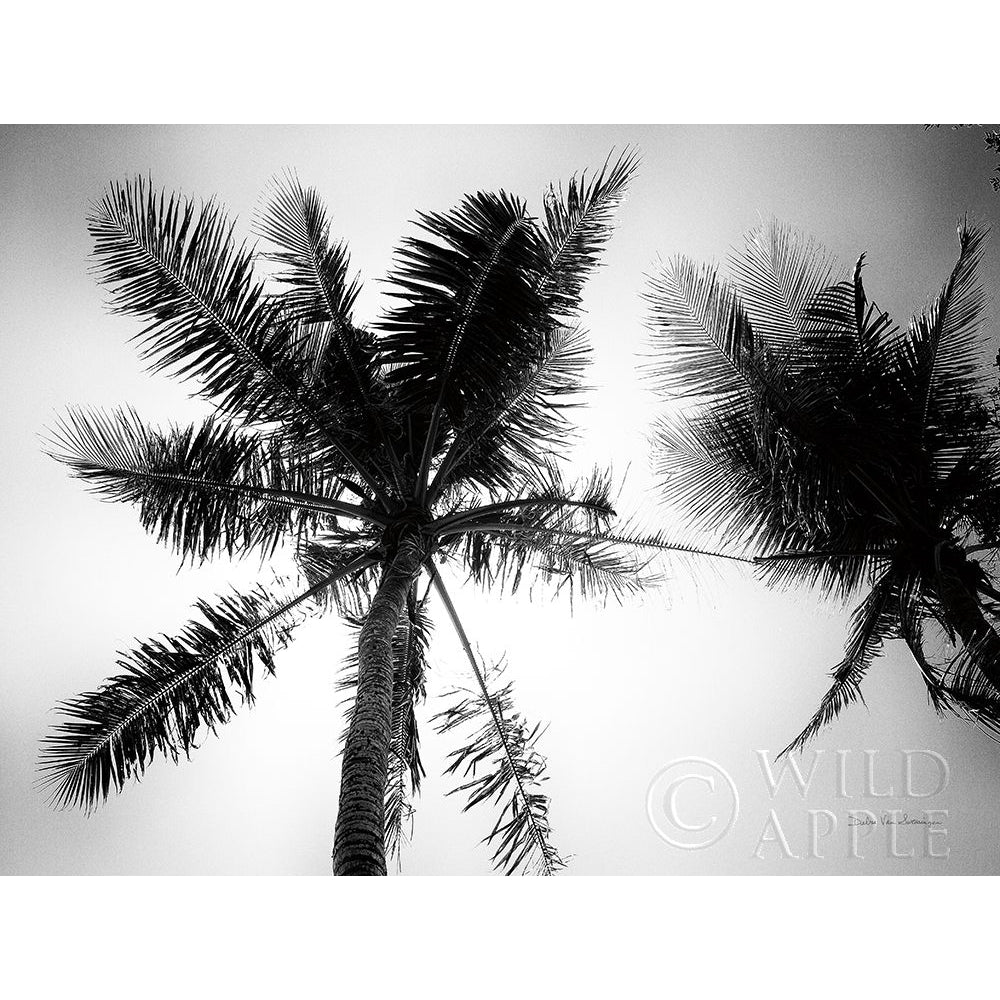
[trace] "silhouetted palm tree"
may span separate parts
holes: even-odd
[[[437,719],[440,730],[473,727],[451,763],[471,804],[494,799],[502,812],[489,837],[498,869],[552,872],[563,864],[551,842],[537,731],[511,708],[510,684],[491,692],[440,574],[440,563],[449,560],[489,587],[516,589],[529,572],[585,593],[628,593],[641,586],[641,563],[628,542],[658,540],[613,533],[609,477],[598,472],[575,484],[566,483],[556,466],[571,429],[563,410],[574,403],[589,351],[578,322],[581,290],[610,233],[611,219],[637,160],[628,152],[595,174],[546,193],[544,222],[533,220],[523,202],[503,192],[474,194],[448,213],[419,216],[420,235],[405,239],[389,282],[393,304],[372,331],[356,324],[351,313],[359,288],[317,195],[290,177],[280,182],[256,230],[273,245],[274,292],[254,275],[256,251],[238,242],[221,208],[157,193],[143,180],[113,186],[90,218],[99,277],[113,287],[118,311],[143,319],[142,348],[152,368],[197,381],[218,412],[198,426],[151,430],[128,408],[109,414],[70,413],[53,435],[53,452],[104,499],[136,504],[144,527],[187,559],[256,551],[267,557],[289,540],[309,587],[297,595],[266,586],[197,605],[201,616],[174,638],[152,638],[119,658],[124,674],[63,705],[69,717],[45,740],[43,770],[57,803],[91,807],[143,770],[157,753],[176,759],[252,697],[255,674],[274,672],[274,657],[307,607],[320,600],[346,614],[360,628],[333,857],[336,874],[384,874],[422,774],[413,706],[424,696],[429,622],[417,579],[425,572],[457,629],[478,683]]]
[[[811,722],[785,751],[800,747],[860,694],[861,681],[886,638],[901,637],[909,645],[935,707],[970,714],[995,729],[1000,721],[1000,638],[994,630],[1000,597],[986,570],[1000,543],[1000,427],[990,403],[980,332],[985,296],[976,276],[986,232],[962,223],[958,263],[934,303],[902,332],[867,297],[861,278],[864,254],[851,274],[838,282],[830,255],[782,226],[764,226],[748,235],[745,248],[732,255],[733,286],[722,282],[714,269],[679,258],[654,275],[648,295],[658,359],[652,372],[659,389],[684,402],[686,413],[661,420],[655,439],[663,473],[669,474],[673,493],[702,528],[721,528],[721,537],[738,550],[754,553],[770,583],[807,583],[844,595],[868,588],[855,614],[844,658],[833,671],[834,682]],[[926,629],[935,622],[963,647],[945,669],[928,654]],[[987,567],[971,555],[987,554]]]

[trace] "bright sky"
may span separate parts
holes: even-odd
[[[38,743],[58,700],[94,687],[114,671],[116,649],[186,622],[192,601],[262,575],[255,561],[182,570],[140,530],[133,509],[100,503],[41,452],[39,433],[64,406],[133,404],[152,421],[189,420],[205,411],[175,382],[145,375],[128,340],[138,325],[107,313],[104,292],[88,273],[87,209],[109,180],[148,172],[156,184],[227,203],[245,231],[270,177],[289,166],[323,194],[365,284],[355,315],[373,321],[392,252],[417,210],[447,210],[467,191],[505,187],[539,210],[545,184],[601,163],[610,148],[637,143],[644,157],[605,263],[585,299],[596,357],[574,465],[611,464],[629,479],[624,501],[654,511],[645,432],[657,407],[638,376],[646,339],[640,293],[657,256],[720,260],[760,218],[773,215],[812,234],[848,264],[866,250],[868,293],[902,323],[938,291],[955,259],[957,218],[996,221],[1000,198],[987,184],[992,164],[977,132],[897,127],[139,128],[5,129],[0,174],[3,435],[8,473],[0,520],[7,568],[0,582],[4,627],[0,848],[3,871],[23,873],[328,873],[342,720],[334,687],[348,637],[333,618],[309,622],[279,660],[279,675],[258,685],[258,701],[177,768],[163,761],[93,816],[51,811],[31,785]],[[678,562],[664,591],[627,607],[597,608],[484,595],[453,577],[452,592],[470,633],[488,660],[506,655],[522,712],[551,724],[545,738],[555,840],[576,873],[999,873],[1000,747],[956,719],[939,721],[929,708],[915,667],[894,643],[869,674],[865,705],[852,708],[813,744],[821,753],[805,799],[788,782],[773,801],[754,751],[781,749],[814,712],[846,636],[844,610],[809,594],[769,593],[745,571]],[[660,838],[647,817],[647,792],[659,772],[677,758],[708,758],[732,775],[741,808],[730,833],[705,851],[680,851]],[[485,806],[464,815],[438,775],[452,743],[423,726],[428,776],[403,864],[406,874],[489,873],[488,852],[479,842],[493,823]],[[913,859],[891,857],[888,825],[865,832],[852,861],[849,810],[946,811],[945,859],[921,857],[923,827],[901,827],[894,850]],[[465,677],[460,651],[439,608],[427,716],[439,707],[436,696]],[[924,800],[903,795],[905,751],[932,751],[948,762],[948,786]],[[692,782],[678,793],[678,808],[693,825],[717,814],[719,807]],[[838,825],[821,840],[820,858],[810,858],[810,810],[829,810]],[[993,242],[983,271],[991,288],[1000,288],[1000,244]],[[933,757],[914,758],[914,788],[933,786]],[[863,779],[870,759],[877,792],[894,789],[891,798],[866,796]],[[848,799],[838,795],[835,750],[846,763]],[[788,846],[775,842],[772,808]]]

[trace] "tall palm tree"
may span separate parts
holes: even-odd
[[[752,553],[771,584],[808,583],[841,596],[866,591],[855,611],[844,657],[833,671],[834,682],[808,725],[784,752],[799,748],[861,693],[861,681],[887,638],[901,637],[911,650],[934,707],[970,715],[995,730],[1000,722],[1000,636],[995,632],[1000,598],[993,575],[1000,536],[1000,426],[989,396],[981,328],[985,299],[977,275],[987,232],[962,223],[958,262],[932,305],[901,331],[868,297],[862,281],[863,253],[852,272],[840,276],[829,253],[778,224],[759,227],[731,257],[733,283],[722,281],[715,270],[678,257],[653,277],[648,293],[657,358],[650,373],[657,387],[680,404],[680,411],[661,419],[654,436],[662,474],[668,474],[672,491],[702,528],[720,528],[723,541],[735,550]],[[938,625],[962,647],[947,666],[929,652],[929,631]]]
[[[629,542],[655,540],[614,533],[610,478],[599,471],[572,484],[558,471],[589,350],[579,320],[581,291],[601,252],[637,157],[628,151],[596,173],[547,191],[541,222],[508,193],[476,193],[448,213],[419,215],[418,234],[404,240],[388,283],[392,304],[372,330],[356,323],[352,311],[360,287],[317,194],[290,176],[279,181],[255,229],[272,247],[265,255],[238,241],[221,207],[158,193],[144,179],[113,185],[90,217],[98,276],[112,287],[117,310],[144,321],[139,343],[151,368],[192,380],[217,411],[197,426],[151,429],[130,408],[107,413],[70,412],[52,432],[52,452],[103,499],[134,504],[145,528],[187,560],[257,552],[267,559],[288,542],[307,586],[296,594],[284,580],[196,605],[200,616],[174,637],[151,638],[118,658],[124,673],[62,706],[68,717],[44,741],[42,767],[56,804],[93,807],[160,756],[177,759],[254,697],[255,675],[274,673],[276,655],[305,613],[317,606],[337,609],[359,629],[333,857],[337,874],[385,874],[387,850],[395,852],[422,772],[414,707],[425,694],[429,592],[417,592],[421,576],[436,590],[469,658],[477,684],[435,720],[441,732],[461,727],[468,735],[450,764],[471,804],[493,799],[502,812],[488,839],[500,870],[553,872],[563,864],[551,841],[537,730],[512,709],[510,684],[491,690],[493,676],[477,660],[442,576],[445,561],[489,587],[515,589],[531,574],[572,591],[622,595],[642,586],[642,562]],[[271,285],[254,273],[261,261],[273,270]]]

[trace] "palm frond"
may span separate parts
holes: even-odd
[[[821,288],[805,302],[800,322],[803,345],[809,347],[806,357],[814,357],[817,346],[825,346],[824,363],[839,368],[849,367],[860,362],[874,363],[885,358],[885,350],[893,340],[897,331],[889,316],[868,299],[862,275],[866,254],[862,253],[856,263],[852,278]],[[839,351],[841,357],[831,356],[831,350]]]
[[[579,309],[582,290],[585,282],[598,265],[600,255],[611,235],[614,215],[639,164],[639,159],[635,150],[626,148],[613,163],[610,155],[598,172],[588,179],[586,173],[570,179],[565,189],[551,185],[544,196],[545,216],[544,237],[547,265],[541,287],[553,314],[568,318],[575,316]]]
[[[653,567],[656,560],[668,553],[687,556],[698,554],[693,547],[674,544],[661,533],[638,530],[624,524],[615,530],[588,522],[573,510],[528,508],[468,527],[458,540],[461,561],[470,579],[492,591],[516,592],[527,579],[530,588],[542,583],[551,586],[556,594],[567,592],[571,605],[577,593],[584,599],[624,599],[661,584],[664,574]]]
[[[796,738],[780,752],[779,757],[803,748],[823,727],[831,723],[844,708],[859,700],[863,701],[861,683],[875,657],[880,651],[884,642],[898,630],[901,593],[912,586],[911,581],[901,580],[898,574],[889,569],[874,585],[868,595],[853,615],[851,631],[844,657],[831,674],[835,681],[823,698],[819,708],[808,724]]]
[[[948,698],[943,686],[943,675],[939,667],[932,663],[925,650],[924,637],[924,624],[925,612],[917,598],[918,592],[914,590],[909,593],[910,600],[902,600],[899,615],[900,634],[910,650],[920,670],[927,692],[929,701],[939,716],[948,705]]]
[[[217,204],[210,202],[198,209],[192,201],[156,191],[141,177],[132,183],[114,184],[89,218],[98,278],[112,286],[116,311],[147,320],[139,339],[152,369],[202,381],[203,393],[219,407],[248,421],[299,420],[316,436],[315,450],[326,450],[348,462],[376,493],[382,492],[364,463],[334,431],[343,427],[333,398],[318,398],[303,376],[282,309],[265,295],[263,285],[253,274],[253,254],[248,246],[234,242],[234,227]]]
[[[573,398],[583,390],[582,375],[590,360],[590,349],[586,336],[579,328],[559,327],[539,345],[539,356],[508,385],[498,384],[493,402],[471,416],[470,421],[457,429],[452,445],[438,468],[429,495],[431,503],[450,480],[471,482],[491,490],[499,489],[503,483],[524,477],[528,470],[541,463],[548,464],[561,456],[571,432],[564,411],[574,405]]]
[[[457,701],[435,717],[438,732],[443,734],[459,727],[465,727],[467,743],[449,755],[451,762],[446,773],[456,775],[461,782],[448,794],[464,794],[467,799],[463,812],[485,801],[502,807],[494,825],[484,841],[493,848],[492,861],[496,869],[508,875],[519,873],[553,875],[566,865],[550,841],[549,797],[539,790],[546,779],[546,760],[537,747],[544,730],[540,725],[530,723],[513,706],[513,682],[489,690],[502,673],[502,666],[490,671],[480,691],[456,689],[444,695]]]
[[[403,404],[424,417],[423,439],[414,441],[423,488],[430,469],[431,458],[439,446],[439,428],[444,417],[455,427],[464,423],[468,414],[490,404],[497,379],[507,383],[533,363],[542,329],[544,305],[537,287],[545,262],[538,231],[522,202],[502,192],[471,195],[449,213],[420,215],[418,225],[429,238],[407,238],[397,254],[397,267],[390,277],[390,296],[399,301],[380,322],[382,357],[393,365],[386,378],[397,388]]]
[[[744,246],[730,255],[730,266],[739,296],[757,334],[770,344],[788,346],[806,331],[806,310],[820,290],[829,285],[834,262],[832,257],[815,243],[793,229],[773,219],[744,235]]]
[[[309,585],[315,587],[326,581],[326,585],[317,595],[316,600],[349,620],[359,617],[368,606],[378,581],[378,564],[376,560],[354,572],[344,573],[345,569],[368,553],[377,551],[381,541],[380,534],[373,529],[338,529],[299,539],[295,551],[295,558],[298,569]]]
[[[547,761],[537,747],[544,730],[537,724],[532,724],[513,708],[513,682],[490,690],[502,673],[502,666],[482,671],[464,628],[438,571],[432,569],[432,580],[448,611],[476,679],[476,689],[456,689],[445,696],[456,700],[435,717],[437,731],[442,734],[463,727],[468,742],[450,754],[446,773],[456,775],[461,783],[448,794],[464,794],[467,799],[463,812],[490,800],[502,808],[485,842],[493,848],[493,866],[507,875],[521,873],[554,875],[567,864],[551,843],[550,800],[541,790],[546,778]]]
[[[346,244],[332,242],[330,236],[331,222],[315,188],[304,188],[293,172],[274,180],[272,195],[257,224],[258,233],[277,247],[267,257],[281,268],[275,277],[282,287],[281,303],[289,319],[303,323],[331,323],[337,328],[350,327],[352,309],[360,289],[359,279],[349,279],[350,263]]]
[[[752,423],[742,413],[709,415],[692,413],[683,419],[662,417],[654,427],[652,440],[656,459],[654,468],[664,486],[666,497],[676,509],[686,529],[705,534],[712,544],[719,540],[740,555],[769,549],[785,538],[785,532],[775,530],[773,513],[769,505],[772,495],[768,479],[762,474],[758,439]]]
[[[259,233],[278,248],[267,256],[282,268],[276,276],[282,291],[279,300],[284,321],[299,325],[296,348],[320,398],[339,398],[341,408],[350,411],[351,417],[340,422],[356,429],[367,423],[369,436],[384,445],[383,464],[399,466],[389,431],[395,419],[379,368],[375,341],[369,332],[353,325],[352,310],[360,289],[360,280],[348,278],[350,266],[346,244],[330,242],[331,221],[315,189],[305,188],[293,173],[275,181],[271,199],[258,224]]]
[[[979,281],[978,273],[988,233],[987,228],[970,226],[964,221],[959,228],[960,256],[946,284],[927,312],[913,320],[903,341],[903,349],[909,362],[906,369],[921,441],[938,424],[982,391],[982,383],[977,374],[981,362],[983,343],[980,337],[980,324],[985,304],[985,293]]]
[[[203,731],[214,732],[234,715],[238,700],[252,704],[255,672],[274,674],[274,656],[287,642],[291,631],[301,619],[292,613],[316,588],[294,598],[276,598],[260,585],[247,594],[232,593],[213,604],[201,600],[196,606],[202,619],[192,621],[175,637],[150,638],[119,658],[118,665],[124,672],[97,690],[61,703],[66,718],[43,741],[40,767],[43,786],[50,788],[53,805],[93,808],[106,799],[111,790],[120,791],[129,778],[140,777],[157,753],[176,761],[181,754],[189,755]]]
[[[249,432],[238,432],[225,422],[211,417],[199,424],[162,430],[148,426],[129,408],[106,413],[89,413],[73,409],[53,427],[49,454],[65,464],[103,499],[137,505],[142,526],[185,559],[201,561],[215,554],[272,553],[286,535],[331,525],[338,515],[365,516],[366,510],[334,499],[337,478],[297,456],[287,458]]]
[[[950,709],[984,731],[991,739],[1000,742],[1000,696],[981,666],[982,658],[992,656],[992,643],[981,638],[963,647],[944,672],[942,679],[942,688]]]
[[[116,311],[147,320],[142,336],[146,356],[157,370],[169,368],[184,376],[199,376],[205,381],[205,391],[223,406],[256,415],[297,397],[297,388],[288,385],[287,360],[276,356],[269,335],[276,313],[269,305],[260,282],[254,277],[251,248],[235,243],[232,224],[213,201],[198,208],[193,201],[156,191],[141,177],[132,182],[114,183],[89,218],[98,278],[112,286]]]
[[[722,281],[714,267],[699,265],[683,257],[675,257],[651,277],[644,297],[650,308],[649,324],[659,356],[648,372],[653,387],[677,399],[697,399],[703,403],[732,408],[745,406],[761,381],[758,359],[765,348],[756,337],[736,292]]]
[[[875,549],[870,551],[822,550],[782,551],[759,556],[755,560],[763,579],[772,587],[801,586],[820,587],[823,591],[841,597],[846,597],[865,584],[871,584],[887,567],[890,557],[888,550]]]

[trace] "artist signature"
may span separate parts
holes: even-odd
[[[926,825],[930,826],[937,825],[935,821],[926,817],[912,817],[905,813],[898,815],[891,813],[884,813],[877,818],[869,814],[861,815],[851,812],[848,816],[848,827],[881,825],[885,826],[898,825]]]

